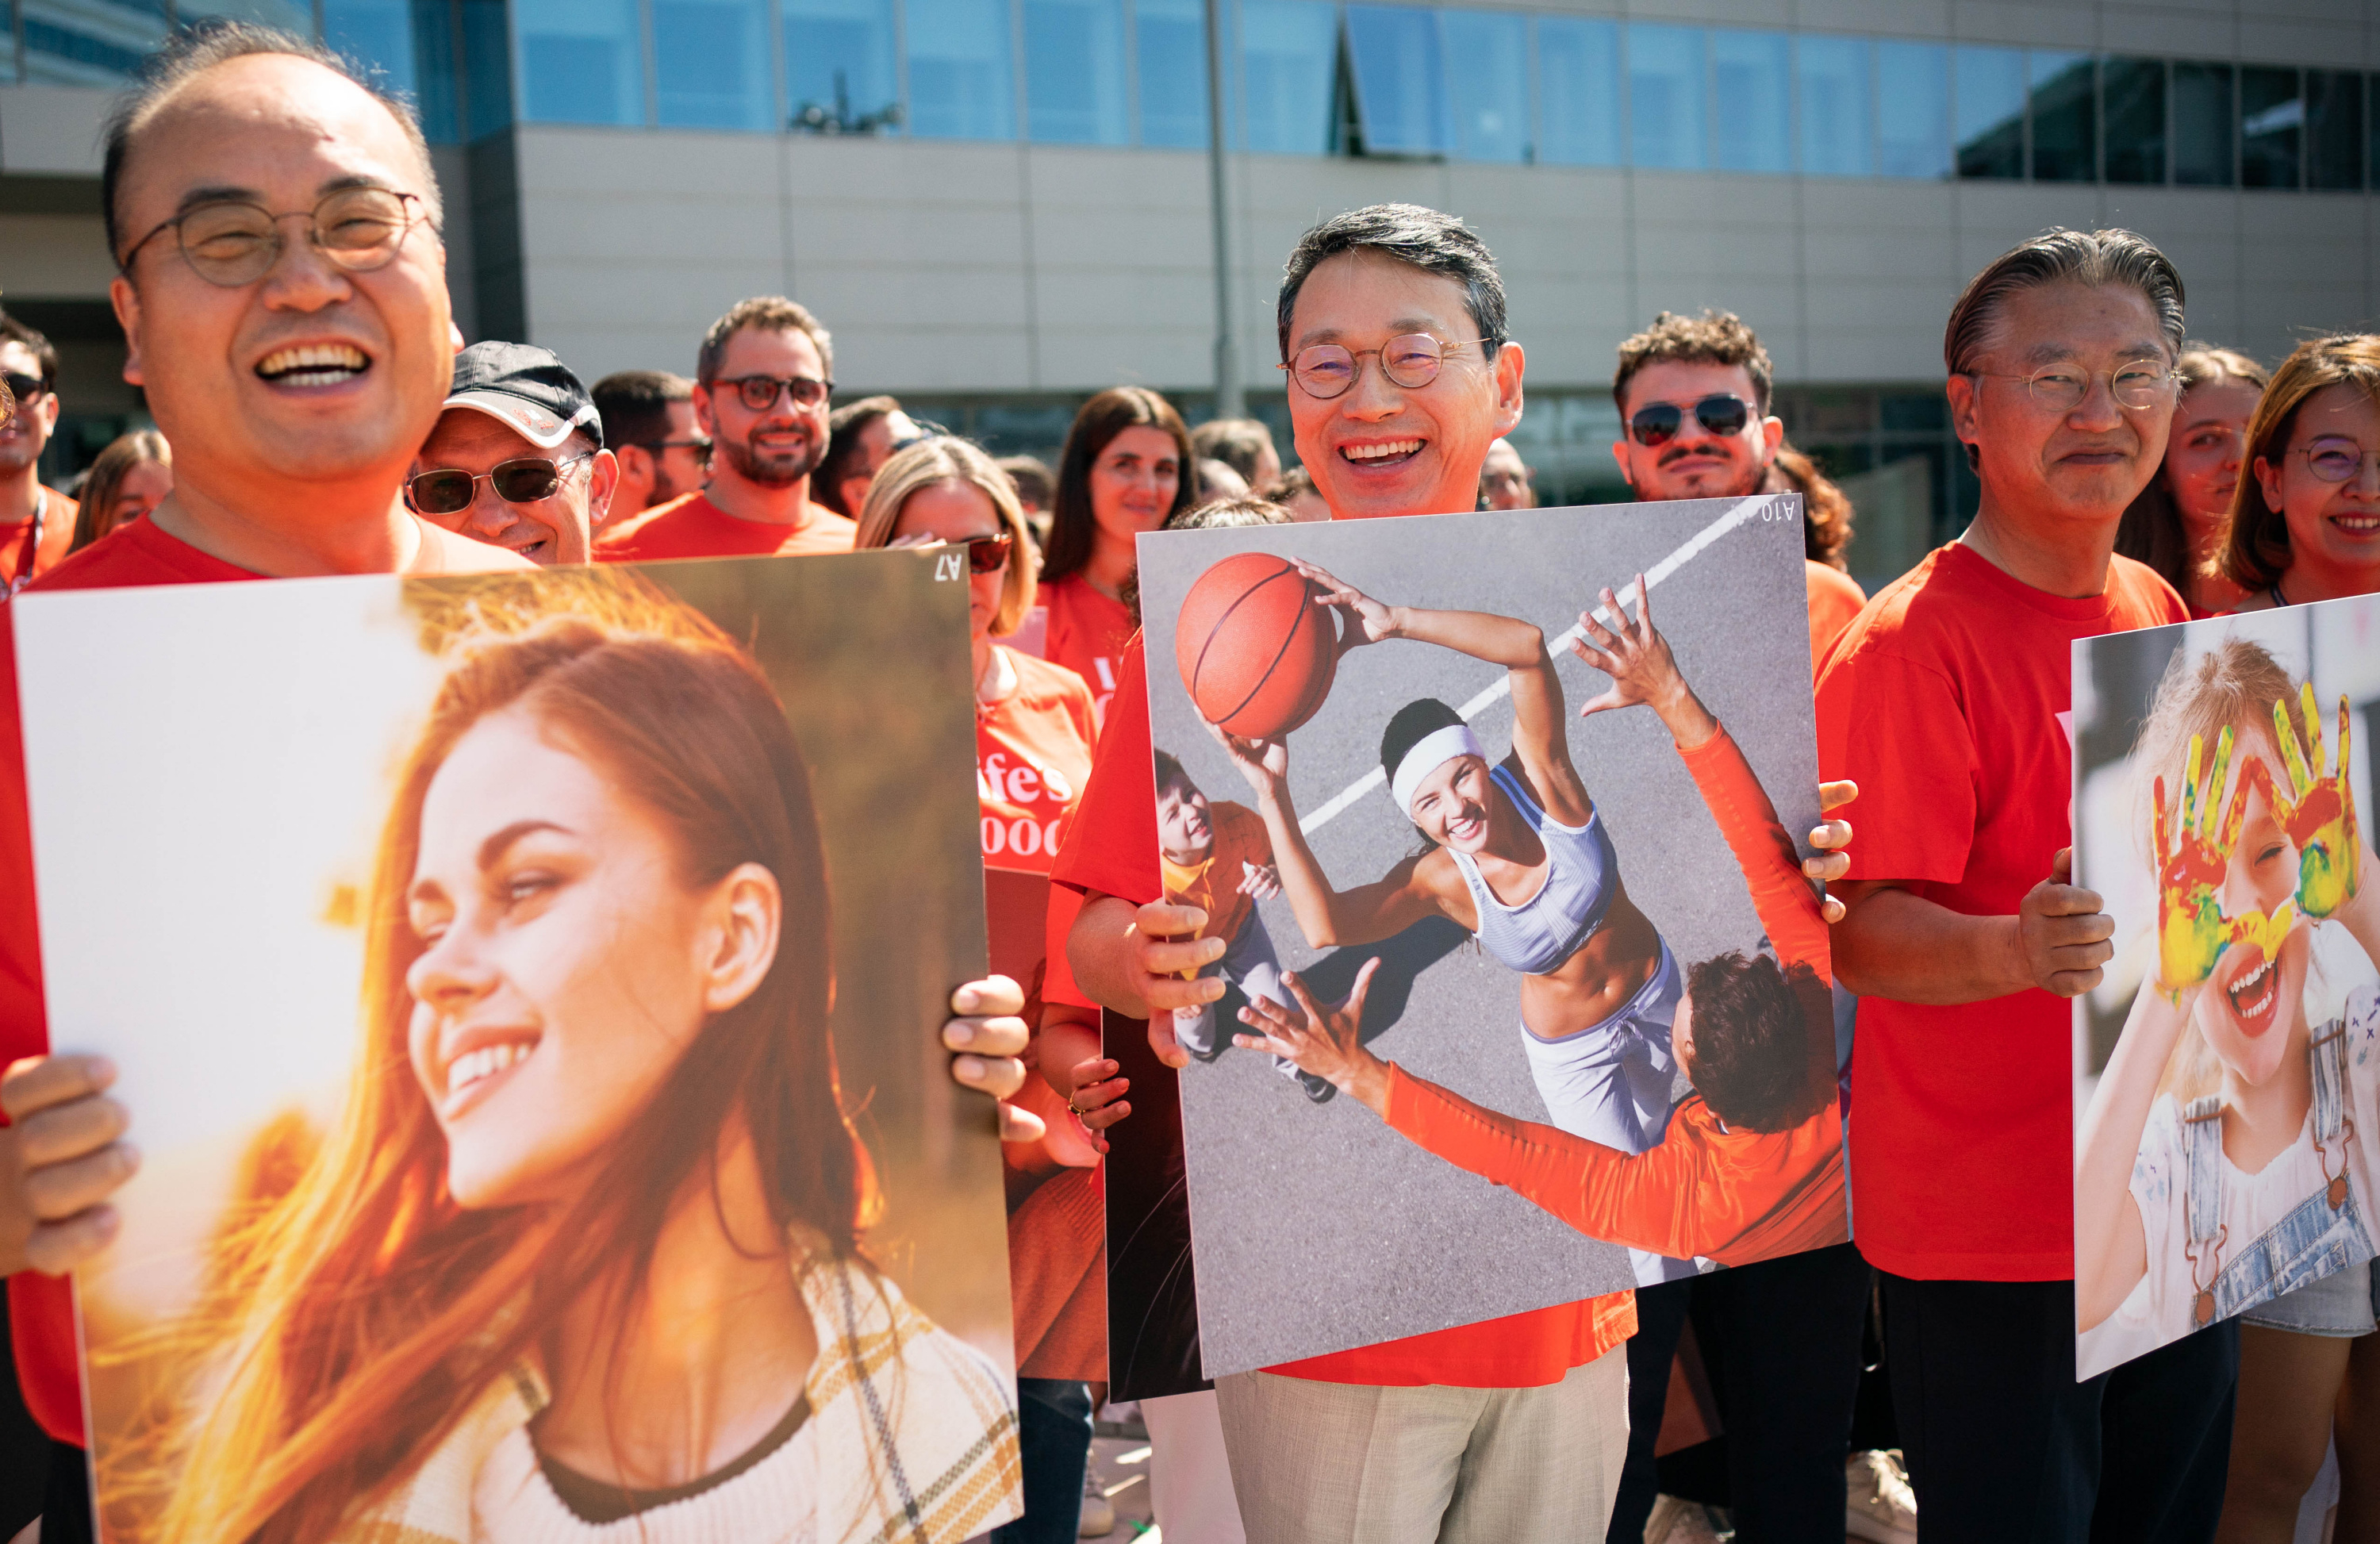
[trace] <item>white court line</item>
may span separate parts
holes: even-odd
[[[1740,500],[1733,508],[1706,526],[1644,573],[1648,593],[1723,535],[1752,519],[1758,510],[1780,495],[1755,495]],[[1309,836],[1386,781],[1385,772],[1377,766],[1300,821],[1300,831]],[[1510,694],[1510,674],[1502,672],[1492,685],[1462,704],[1457,712],[1467,723]],[[1584,626],[1575,625],[1548,642],[1548,653],[1558,661],[1572,643],[1585,638]],[[1597,623],[1615,631],[1618,619],[1598,604],[1592,614]]]

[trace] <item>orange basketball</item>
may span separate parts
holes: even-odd
[[[1226,557],[1208,568],[1191,587],[1176,621],[1176,663],[1185,688],[1201,717],[1239,737],[1276,739],[1306,723],[1319,708],[1332,683],[1338,650],[1337,628],[1328,608],[1316,602],[1314,589],[1289,561],[1274,554],[1250,552]]]

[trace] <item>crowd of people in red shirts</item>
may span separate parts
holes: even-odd
[[[1783,439],[1767,352],[1734,314],[1660,315],[1618,351],[1619,467],[1641,501],[1802,492],[1819,756],[1833,820],[1815,833],[1836,980],[1859,1000],[1848,1086],[1856,1242],[1216,1380],[1213,1391],[1145,1401],[1158,1518],[1172,1543],[1697,1538],[1658,1490],[1653,1447],[1692,1307],[1725,1423],[1731,1525],[1745,1544],[1841,1538],[1955,1541],[2284,1539],[2333,1439],[2342,1482],[2338,1538],[2380,1538],[2380,1343],[2370,1310],[2320,1331],[2287,1312],[2217,1324],[2095,1379],[2075,1380],[2069,1006],[2112,954],[2100,897],[2069,882],[2068,646],[2079,637],[2380,590],[2380,336],[2310,339],[2271,375],[2243,354],[2186,344],[2182,276],[2133,233],[2052,230],[1992,261],[1960,295],[1945,326],[1946,392],[1981,498],[1965,531],[1870,598],[1844,572],[1850,503]],[[1188,1060],[1169,1025],[1220,1000],[1228,915],[1278,883],[1259,863],[1229,862],[1186,781],[1160,832],[1132,575],[1135,535],[1166,527],[1528,507],[1530,474],[1507,438],[1523,419],[1525,362],[1488,247],[1455,216],[1385,204],[1325,218],[1289,254],[1277,308],[1281,361],[1345,355],[1353,383],[1328,398],[1289,386],[1293,459],[1252,420],[1188,425],[1159,392],[1120,385],[1082,406],[1056,468],[991,456],[875,396],[833,408],[834,342],[817,316],[779,296],[739,301],[698,342],[692,378],[638,370],[587,385],[548,350],[498,340],[458,349],[443,274],[438,188],[412,114],[311,43],[234,26],[177,39],[110,122],[103,195],[128,364],[158,425],[109,446],[72,500],[37,478],[59,410],[55,349],[19,322],[0,318],[0,576],[8,591],[948,545],[966,551],[992,979],[960,989],[945,1032],[954,1080],[1003,1101],[1026,1514],[996,1537],[1040,1542],[1103,1530],[1083,1483],[1106,1356],[1099,1165],[1132,1091],[1099,1039],[1100,1009],[1140,1022],[1167,1065]],[[0,1237],[18,1381],[55,1449],[41,1538],[91,1537],[67,1271],[114,1236],[110,1196],[140,1161],[106,1063],[47,1042],[36,939],[12,642],[0,637]],[[1850,1451],[1872,1323],[1903,1454]],[[699,1482],[701,1473],[614,1476],[647,1490]],[[1349,1014],[1298,992],[1283,1021]]]

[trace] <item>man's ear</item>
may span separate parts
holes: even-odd
[[[620,482],[621,466],[614,453],[607,449],[598,451],[593,458],[590,478],[589,507],[589,521],[590,531],[601,531],[610,517],[613,500]]]
[[[1633,480],[1630,442],[1624,437],[1624,428],[1622,439],[1614,442],[1610,448],[1621,472],[1622,480],[1633,488]]]
[[[1519,343],[1508,341],[1500,347],[1494,369],[1497,401],[1496,437],[1500,438],[1510,434],[1522,419],[1524,405],[1523,380],[1525,368],[1525,352]]]
[[[1952,374],[1947,378],[1945,389],[1951,413],[1952,426],[1957,438],[1970,446],[1979,445],[1982,436],[1979,421],[1979,404],[1975,377],[1964,374]]]
[[[705,434],[716,439],[719,433],[712,410],[712,398],[710,389],[704,383],[698,382],[692,387],[690,400],[698,425]]]
[[[145,385],[140,331],[141,307],[137,291],[127,277],[120,274],[110,281],[109,295],[111,306],[127,340],[128,351],[121,376],[127,383],[137,386]]]
[[[1764,466],[1774,457],[1783,444],[1785,432],[1781,418],[1771,415],[1763,419],[1763,434],[1765,448]]]

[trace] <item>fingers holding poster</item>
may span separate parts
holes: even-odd
[[[2380,1131],[2380,904],[2360,810],[2374,797],[2367,718],[2380,694],[2380,598],[2362,597],[2079,641],[2075,657],[2076,879],[2104,894],[2118,950],[2100,986],[2077,1002],[2076,1262],[2079,1375],[2087,1378],[2220,1319],[2258,1309],[2294,1291],[2308,1313],[2335,1298],[2353,1310],[2338,1333],[2369,1332],[2371,1302],[2360,1281],[2375,1246],[2373,1134]]]
[[[984,973],[962,589],[934,583],[926,559],[891,554],[443,579],[362,578],[29,597],[18,615],[46,975],[56,1041],[112,1056],[147,1163],[121,1197],[122,1234],[79,1278],[99,1496],[111,1538],[526,1538],[671,1511],[740,1538],[874,1534],[889,1523],[954,1542],[1014,1514],[1017,1458],[998,1157],[989,1105],[952,1092],[936,1037],[952,986]]]
[[[1181,1079],[1203,1356],[1212,1375],[1560,1304],[1627,1284],[1841,1242],[1846,1231],[1825,930],[1794,841],[1817,817],[1802,567],[1789,505],[1757,499],[1158,535],[1141,543],[1162,881],[1168,899],[1205,910],[1229,996],[1173,1024],[1193,1062]],[[1767,618],[1779,646],[1744,649]]]

